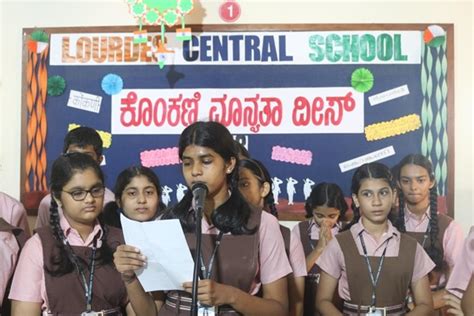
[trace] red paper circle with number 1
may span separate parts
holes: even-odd
[[[238,3],[234,0],[227,0],[219,6],[219,15],[222,20],[226,22],[233,22],[237,21],[241,14],[241,9],[239,3]]]

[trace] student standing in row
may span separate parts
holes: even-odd
[[[286,276],[291,272],[277,220],[270,214],[251,207],[241,195],[235,184],[238,176],[236,166],[238,160],[232,136],[224,126],[216,122],[196,122],[187,127],[182,133],[179,140],[179,156],[182,162],[182,171],[187,185],[191,187],[198,182],[203,182],[208,188],[202,219],[203,245],[203,254],[202,259],[205,269],[198,286],[198,299],[201,303],[218,309],[219,316],[234,311],[247,315],[284,315],[288,314],[287,283]],[[130,300],[136,313],[141,316],[152,315],[188,315],[190,308],[192,282],[183,283],[184,291],[168,291],[163,305],[157,308],[151,295],[145,293],[134,272],[146,264],[146,260],[135,247],[124,245],[118,247],[114,257],[114,261],[124,280]],[[166,218],[179,218],[188,240],[188,245],[193,253],[195,242],[194,238],[195,214],[192,205],[192,193],[189,189],[182,200],[172,209]]]
[[[106,224],[116,227],[121,228],[120,218],[120,214],[123,214],[130,219],[141,222],[153,221],[159,218],[165,208],[164,204],[160,203],[161,193],[162,192],[159,179],[152,169],[141,166],[131,166],[121,172],[118,176],[114,187],[115,201],[107,203],[101,216]]]
[[[293,228],[293,232],[301,239],[304,249],[306,257],[306,268],[308,272],[305,282],[305,303],[304,312],[305,316],[311,316],[317,314],[315,307],[315,302],[318,284],[320,277],[320,268],[316,265],[316,261],[325,249],[328,243],[342,228],[342,221],[348,208],[343,192],[337,184],[322,182],[313,187],[310,195],[305,202],[306,217],[310,219],[301,222]]]
[[[83,153],[90,156],[100,165],[103,159],[103,143],[101,137],[95,129],[88,127],[83,126],[70,130],[64,138],[63,150],[63,154],[70,153]],[[35,229],[49,224],[50,214],[51,194],[48,194],[42,199],[38,208],[38,215],[36,220]],[[114,200],[114,195],[109,189],[105,188],[104,200],[104,204]],[[62,211],[59,207],[59,214],[62,215]]]
[[[239,161],[239,190],[249,203],[268,212],[278,218],[278,214],[271,188],[271,177],[267,169],[260,161],[253,159],[243,159]],[[280,228],[285,244],[285,249],[293,271],[288,277],[288,287],[290,314],[292,316],[299,315],[303,315],[304,303],[304,281],[307,274],[305,267],[305,258],[303,248],[299,238],[286,227],[280,224]]]
[[[470,279],[474,272],[474,225],[470,230],[470,231],[465,241],[457,262],[455,264],[446,286],[446,288],[453,296],[445,296],[446,303],[449,307],[448,312],[454,314],[455,312],[460,310],[460,299],[463,298],[465,302],[474,302],[473,292],[470,293],[471,297],[469,297],[469,292],[466,296],[466,291],[468,287]],[[472,315],[471,313],[466,315]]]
[[[354,217],[347,230],[336,235],[316,262],[322,270],[316,301],[316,306],[323,315],[341,315],[332,302],[334,293],[339,281],[339,293],[344,302],[344,315],[370,314],[375,315],[404,315],[406,311],[406,297],[409,287],[414,295],[415,307],[408,315],[430,315],[433,309],[428,280],[428,273],[433,269],[434,265],[420,245],[412,238],[399,232],[388,219],[396,196],[390,171],[385,165],[378,163],[371,163],[360,166],[354,173],[351,187],[353,202]]]
[[[51,175],[51,192],[53,197],[50,210],[50,225],[37,229],[37,233],[27,241],[21,253],[15,273],[9,298],[12,300],[12,316],[36,316],[42,313],[48,314],[75,315],[97,312],[121,315],[127,303],[127,294],[123,283],[113,264],[113,252],[118,244],[124,241],[120,230],[103,225],[97,219],[102,210],[104,191],[103,173],[95,160],[86,154],[74,153],[59,157],[53,164]],[[63,216],[59,216],[58,206],[62,206]]]
[[[435,309],[441,309],[445,304],[444,296],[448,294],[445,288],[446,283],[454,265],[458,258],[462,248],[464,238],[461,226],[448,216],[437,212],[437,193],[436,184],[431,162],[424,155],[411,154],[401,160],[396,169],[398,173],[396,177],[400,188],[399,201],[399,218],[397,222],[397,227],[401,232],[405,232],[416,239],[422,246],[436,265],[435,269],[430,274],[430,281]]]

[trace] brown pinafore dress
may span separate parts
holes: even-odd
[[[376,288],[376,307],[387,308],[387,315],[404,315],[406,311],[405,307],[405,303],[409,287],[411,283],[413,273],[417,244],[416,240],[404,234],[400,234],[400,240],[399,255],[396,257],[385,257]],[[359,254],[356,243],[349,229],[335,236],[342,250],[346,266],[349,290],[351,298],[350,302],[345,302],[343,314],[348,315],[356,315],[366,313],[371,304],[372,289],[372,285],[366,261],[363,255]],[[370,256],[369,259],[373,273],[379,268],[380,257],[374,257]]]
[[[316,311],[315,304],[317,289],[319,282],[321,269],[315,263],[305,278],[305,284],[304,307],[304,316],[311,316],[318,315],[320,314]],[[318,244],[318,240],[314,240],[310,239],[309,229],[310,229],[309,221],[307,220],[299,223],[300,237],[303,247],[306,258]]]
[[[258,229],[261,219],[261,210],[252,209],[252,211],[247,226],[250,228],[257,227],[256,233],[248,235],[238,235],[224,234],[216,254],[210,279],[220,283],[232,286],[238,288],[247,293],[251,293],[253,284],[259,268],[259,236]],[[190,315],[190,310],[192,298],[190,293],[182,291],[168,291],[166,295],[165,303],[161,308],[158,314],[160,316]],[[215,246],[217,235],[209,234],[203,234],[201,247],[204,264],[207,268]],[[195,233],[185,233],[186,239],[192,255],[195,261]],[[222,316],[229,315],[241,315],[229,306],[218,306],[218,315]]]
[[[440,280],[442,275],[447,275],[449,268],[448,264],[444,261],[442,267],[437,267],[428,274],[429,278],[430,284],[432,291],[436,291],[445,288],[446,284],[440,284]],[[440,249],[444,258],[444,254],[443,241],[445,232],[452,220],[452,218],[443,214],[438,214],[438,237],[435,242],[436,248]],[[428,232],[408,232],[407,230],[406,234],[416,239],[421,246],[426,250],[431,247],[431,240]],[[441,308],[434,311],[433,315],[447,315],[447,308]],[[445,281],[447,281],[447,277]]]
[[[46,268],[52,270],[52,264],[51,259],[59,253],[56,240],[54,237],[50,226],[45,226],[36,230],[39,236],[43,247],[43,254],[45,269],[45,282],[49,305],[52,315],[79,315],[86,310],[85,290],[81,276],[77,271],[61,276],[55,277],[46,272]],[[124,308],[123,304],[127,301],[127,294],[125,286],[118,271],[113,264],[101,265],[96,264],[93,281],[92,300],[92,310],[97,312],[118,309],[118,311],[105,315],[122,315]],[[107,238],[107,243],[113,252],[118,245],[124,243],[121,230],[113,227],[107,226],[108,231]],[[80,246],[71,246],[76,256],[80,258],[88,264],[92,253],[92,248]],[[84,269],[85,276],[87,281],[89,280],[90,270]]]
[[[20,228],[13,226],[0,217],[0,232],[10,232],[15,238],[18,244],[20,251],[26,242],[28,238],[25,232]],[[10,292],[11,284],[13,277],[13,273],[8,281],[5,289],[3,301],[0,306],[0,315],[11,315],[11,302],[8,298],[8,293]],[[18,253],[16,258],[18,258],[20,253]]]

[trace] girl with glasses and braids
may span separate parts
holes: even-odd
[[[418,154],[410,154],[402,159],[396,168],[396,177],[399,188],[399,215],[396,226],[401,232],[405,232],[416,239],[422,246],[436,265],[435,269],[430,274],[430,283],[432,291],[435,310],[441,308],[451,301],[445,287],[446,283],[454,265],[458,258],[462,248],[464,238],[461,226],[446,215],[438,213],[437,202],[437,191],[435,179],[431,162],[425,156]]]
[[[406,299],[409,288],[412,291],[416,307],[406,315],[431,315],[432,309],[432,301],[429,288],[428,273],[433,269],[434,264],[416,240],[400,232],[393,226],[388,218],[397,193],[393,186],[392,176],[388,167],[380,163],[370,163],[360,166],[354,173],[351,186],[354,216],[352,221],[328,243],[327,247],[316,262],[322,270],[316,298],[316,306],[321,314],[330,316],[342,314],[333,304],[333,296],[338,285],[339,296],[344,300],[343,307],[343,315],[403,315],[407,314]]]
[[[258,208],[266,211],[278,218],[278,214],[271,188],[271,177],[265,166],[259,161],[255,159],[241,159],[238,166],[239,172],[239,180],[238,184],[240,192],[248,202]],[[290,314],[291,316],[298,315],[303,315],[304,284],[304,280],[307,273],[305,267],[305,258],[303,248],[299,238],[293,234],[287,227],[280,225],[280,229],[285,243],[285,249],[293,271],[288,277],[288,287]]]
[[[320,276],[320,270],[316,263],[316,261],[322,253],[333,236],[340,232],[342,228],[342,221],[348,208],[343,192],[337,184],[322,182],[313,187],[311,193],[305,203],[305,208],[307,220],[301,222],[293,228],[293,231],[302,242],[306,258],[306,267],[308,274],[305,281],[305,316],[311,316],[317,314],[315,307],[315,302],[317,287]],[[336,294],[335,299],[338,299]],[[340,303],[335,301],[338,305]]]
[[[21,253],[9,298],[12,300],[12,315],[18,316],[41,315],[79,315],[83,314],[90,315],[97,311],[105,315],[123,315],[127,304],[127,293],[119,274],[113,265],[113,252],[119,243],[123,243],[123,238],[120,230],[106,226],[99,221],[98,217],[102,210],[104,194],[104,179],[102,171],[96,161],[88,155],[80,153],[71,153],[60,157],[53,162],[51,176],[51,190],[50,225],[38,229],[36,234],[28,240]],[[64,216],[59,216],[58,207],[62,208]]]

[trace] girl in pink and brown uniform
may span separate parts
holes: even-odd
[[[243,159],[239,161],[239,190],[249,203],[268,212],[278,218],[278,214],[271,188],[271,177],[266,167],[257,159]],[[299,238],[286,227],[280,224],[280,228],[285,244],[285,250],[291,265],[293,273],[288,276],[288,286],[289,298],[290,316],[294,316],[303,315],[304,307],[304,280],[307,273],[305,267],[305,258],[303,248]]]
[[[342,228],[342,221],[348,208],[342,191],[338,185],[331,183],[322,182],[313,187],[310,195],[307,199],[305,205],[306,217],[309,219],[301,222],[293,228],[293,232],[298,236],[302,242],[306,258],[306,268],[308,272],[305,282],[305,301],[304,316],[316,315],[315,302],[317,288],[320,276],[320,268],[316,265],[316,261],[325,249],[328,243]]]
[[[420,245],[412,238],[399,232],[388,219],[395,197],[391,172],[386,166],[380,163],[369,163],[358,168],[353,175],[351,189],[352,193],[354,217],[346,230],[338,234],[333,238],[317,261],[322,271],[316,299],[316,306],[323,315],[341,315],[332,302],[334,292],[339,282],[339,295],[344,301],[344,315],[358,315],[362,314],[377,315],[404,315],[406,311],[406,298],[408,290],[412,291],[416,307],[407,315],[429,315],[432,311],[432,302],[429,288],[428,273],[433,269],[434,265]]]
[[[127,304],[127,293],[118,273],[113,264],[113,251],[118,244],[124,241],[120,230],[104,225],[97,220],[102,210],[104,194],[104,181],[102,172],[96,161],[88,155],[80,153],[72,153],[60,157],[53,163],[51,175],[51,192],[50,225],[38,229],[36,234],[28,240],[21,253],[9,297],[12,301],[12,316],[47,315],[79,315],[86,313],[100,312],[104,315],[122,315]],[[64,216],[59,216],[58,209],[61,205]]]
[[[196,122],[184,129],[179,140],[179,156],[182,161],[182,170],[186,183],[190,187],[199,182],[203,183],[209,188],[204,205],[202,224],[202,257],[194,259],[204,262],[205,272],[198,285],[198,299],[202,304],[210,306],[207,311],[216,310],[219,315],[233,315],[237,312],[247,315],[286,315],[288,311],[287,284],[286,276],[292,271],[285,254],[284,245],[277,221],[272,215],[250,206],[241,195],[237,186],[238,174],[236,166],[238,159],[232,136],[224,126],[216,122]],[[155,305],[152,295],[145,293],[134,272],[146,264],[146,260],[135,247],[124,245],[118,247],[113,259],[119,272],[121,272],[132,304],[136,313],[142,316],[151,315],[189,315],[190,307],[192,282],[183,283],[184,291],[170,291],[166,293],[157,292],[155,299],[161,296],[161,304]],[[189,189],[182,200],[162,218],[176,218],[180,220],[192,254],[195,246],[195,214],[192,203],[192,193]]]
[[[437,189],[431,162],[424,155],[412,154],[403,158],[397,166],[397,181],[400,188],[399,197],[399,217],[396,224],[398,229],[417,239],[436,265],[430,276],[430,281],[435,309],[441,309],[449,300],[449,295],[444,288],[454,265],[458,258],[462,248],[464,239],[461,226],[448,216],[437,212]]]

